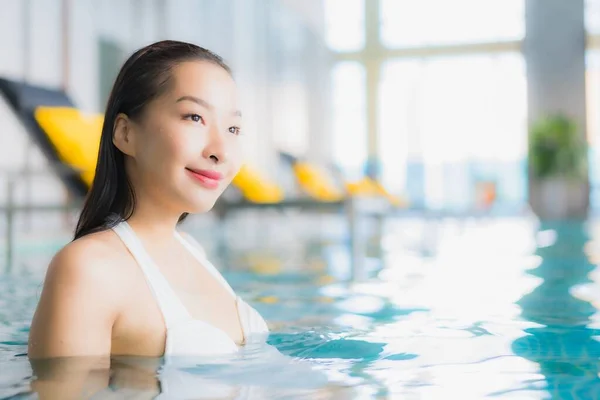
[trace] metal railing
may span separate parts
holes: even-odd
[[[71,212],[76,211],[81,208],[82,203],[80,199],[67,199],[61,202],[46,204],[34,204],[31,198],[27,198],[24,202],[18,203],[16,197],[19,186],[25,183],[31,183],[30,180],[34,177],[61,178],[61,173],[63,178],[79,173],[71,168],[63,166],[48,166],[48,169],[35,171],[28,169],[17,171],[5,171],[4,175],[5,177],[6,199],[4,204],[0,205],[0,212],[4,213],[5,219],[5,268],[6,272],[11,273],[14,266],[15,242],[15,218],[17,214],[22,213],[45,212]]]
[[[16,231],[15,222],[17,215],[23,213],[72,212],[80,210],[82,205],[82,199],[68,198],[61,202],[45,204],[33,204],[31,195],[23,201],[17,201],[17,194],[21,184],[31,184],[31,179],[35,177],[56,178],[58,184],[65,184],[59,180],[77,175],[79,172],[63,165],[57,166],[49,165],[47,169],[41,170],[24,169],[19,171],[5,171],[6,202],[0,206],[0,210],[5,216],[5,271],[10,273],[14,270],[16,245],[15,235]],[[290,209],[305,210],[338,211],[345,217],[348,224],[348,245],[350,253],[350,271],[353,280],[360,280],[364,274],[365,242],[360,236],[362,216],[383,218],[381,202],[363,201],[353,198],[348,198],[338,204],[316,204],[307,205],[307,200],[290,201],[271,205],[255,205],[249,209],[259,208]],[[224,212],[218,205],[214,211],[222,220],[228,212]],[[226,207],[229,211],[246,209],[246,206],[239,206],[232,204]]]

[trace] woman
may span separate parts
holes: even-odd
[[[162,41],[143,48],[133,54],[123,66],[116,80],[107,105],[95,178],[78,222],[74,239],[54,257],[49,267],[40,300],[31,326],[28,355],[32,359],[74,356],[137,355],[145,356],[231,354],[253,337],[264,337],[268,331],[265,322],[256,311],[239,298],[207,258],[199,245],[176,231],[177,224],[188,214],[209,211],[241,166],[242,150],[240,141],[241,121],[236,87],[230,71],[221,58],[207,50],[191,44],[173,41]]]

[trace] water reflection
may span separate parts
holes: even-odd
[[[528,272],[544,280],[531,292],[520,299],[518,303],[522,310],[521,317],[540,325],[525,330],[526,335],[514,341],[512,347],[515,354],[537,363],[546,382],[546,390],[556,399],[569,399],[600,398],[600,380],[598,376],[599,370],[600,344],[595,338],[600,332],[589,328],[590,318],[596,311],[593,305],[573,296],[571,292],[574,286],[590,282],[588,275],[596,267],[589,262],[584,252],[584,247],[589,239],[585,224],[581,222],[565,222],[561,223],[542,223],[541,232],[554,232],[554,243],[537,249],[536,254],[542,258],[540,265]],[[528,389],[539,387],[536,382],[530,381]]]
[[[146,357],[79,357],[50,359],[41,361],[30,361],[33,372],[29,394],[36,394],[43,399],[80,399],[84,398],[105,399],[129,398],[144,399],[237,399],[292,398],[343,399],[352,397],[351,389],[331,382],[326,375],[309,364],[283,355],[269,345],[258,348],[246,349],[237,355],[217,358],[186,357],[169,359]]]

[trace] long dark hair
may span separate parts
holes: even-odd
[[[185,42],[167,40],[151,44],[136,51],[123,65],[115,81],[107,103],[101,137],[98,157],[94,180],[88,193],[75,230],[74,240],[91,233],[112,227],[121,220],[128,220],[134,212],[135,202],[135,192],[126,173],[123,153],[113,143],[114,124],[117,117],[121,112],[133,120],[140,116],[149,102],[166,91],[170,80],[172,68],[181,62],[195,60],[207,61],[217,64],[231,74],[231,70],[219,56],[204,48]],[[188,214],[183,214],[178,220],[182,221]]]

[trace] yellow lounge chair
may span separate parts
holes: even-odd
[[[339,189],[335,184],[334,179],[322,168],[314,164],[299,160],[291,155],[283,154],[284,158],[291,164],[299,185],[303,191],[316,200],[333,202],[343,200],[346,195],[354,196],[375,197],[384,197],[393,205],[399,207],[404,207],[408,205],[407,201],[390,193],[378,182],[366,177],[356,182],[343,182],[343,189]]]
[[[381,183],[365,176],[363,179],[355,182],[346,182],[346,188],[350,194],[356,196],[381,196],[385,198],[393,205],[397,207],[408,207],[408,202],[407,200],[389,193]]]
[[[317,200],[325,202],[334,202],[343,200],[345,194],[339,189],[335,185],[333,181],[326,173],[326,172],[317,166],[306,162],[298,161],[293,164],[293,170],[295,175],[302,190],[311,197]]]
[[[81,178],[89,189],[93,181],[97,160],[104,115],[99,114],[89,115],[82,114],[78,109],[71,107],[54,107],[42,106],[35,108],[34,117],[39,125],[43,129],[62,162],[79,171]]]
[[[246,200],[255,203],[278,203],[282,201],[284,197],[284,193],[282,188],[259,173],[259,171],[247,165],[244,164],[231,183],[238,188]]]

